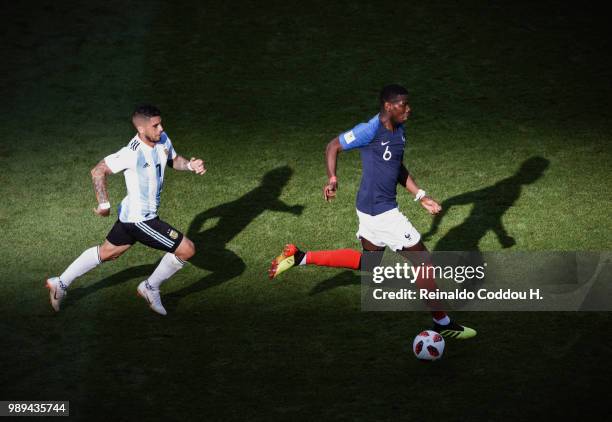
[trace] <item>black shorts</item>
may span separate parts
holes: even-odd
[[[157,249],[169,252],[174,252],[184,237],[182,233],[158,218],[153,219],[137,223],[125,223],[117,220],[106,238],[111,243],[116,246],[125,245],[132,245],[137,241],[147,246]]]

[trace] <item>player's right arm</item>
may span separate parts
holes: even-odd
[[[94,211],[97,215],[105,217],[110,216],[110,204],[107,187],[107,176],[116,173],[123,171],[129,168],[133,168],[136,164],[136,150],[137,146],[132,145],[131,147],[124,147],[117,152],[108,156],[103,159],[91,170],[91,174],[98,205]]]
[[[91,174],[98,205],[94,210],[95,213],[100,216],[106,217],[110,215],[110,205],[107,188],[107,175],[111,174],[113,173],[103,158],[91,171]]]
[[[360,123],[352,129],[341,134],[329,142],[326,148],[326,158],[328,181],[323,190],[324,199],[329,202],[335,197],[338,185],[336,173],[337,161],[337,157],[340,152],[356,148],[362,147],[368,144],[373,140],[380,121],[378,115],[376,115],[366,123]]]
[[[328,143],[326,150],[326,160],[328,180],[327,184],[324,186],[323,191],[324,200],[330,202],[335,197],[337,189],[337,179],[336,175],[337,157],[342,148],[338,136]]]

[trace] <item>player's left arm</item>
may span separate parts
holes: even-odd
[[[443,208],[436,201],[425,193],[417,184],[413,177],[402,162],[398,179],[398,183],[405,187],[407,191],[414,195],[415,201],[419,201],[422,206],[431,214],[434,215],[440,212]]]
[[[177,155],[172,161],[172,166],[175,170],[184,171],[192,171],[197,174],[202,175],[206,173],[207,169],[203,160],[198,158],[192,158],[188,160],[180,155]]]
[[[168,155],[168,165],[178,171],[191,171],[197,174],[202,175],[206,173],[207,169],[203,160],[198,158],[192,158],[188,160],[177,153],[173,146],[173,143],[164,131],[160,141],[165,148]]]

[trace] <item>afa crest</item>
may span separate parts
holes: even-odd
[[[178,238],[178,234],[177,231],[170,229],[172,230],[169,230],[168,234],[171,239],[176,240]]]

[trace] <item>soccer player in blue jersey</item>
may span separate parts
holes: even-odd
[[[202,176],[206,171],[204,163],[201,159],[193,158],[189,160],[177,154],[170,139],[164,131],[161,122],[161,113],[156,107],[149,105],[138,106],[132,116],[132,121],[137,133],[125,147],[101,160],[91,171],[93,183],[99,206],[93,212],[102,217],[109,217],[111,207],[107,190],[107,175],[123,172],[127,189],[127,195],[120,204],[117,220],[102,244],[85,250],[61,275],[45,280],[50,293],[50,301],[54,311],[59,311],[68,289],[74,280],[104,262],[118,258],[136,242],[166,252],[157,267],[148,279],[140,283],[137,289],[138,294],[146,300],[152,310],[166,316],[166,311],[162,303],[159,289],[162,283],[183,267],[185,263],[195,254],[194,244],[178,230],[159,218],[157,213],[164,182],[166,166],[182,171],[190,171]]]
[[[407,90],[399,85],[387,85],[380,92],[380,111],[366,123],[361,123],[330,141],[326,149],[328,183],[323,187],[323,198],[329,202],[335,197],[338,187],[336,172],[337,156],[341,152],[359,148],[362,164],[362,176],[356,202],[356,211],[359,221],[357,236],[360,240],[364,251],[382,251],[387,247],[396,252],[420,252],[422,256],[427,250],[421,240],[420,234],[399,210],[396,198],[396,187],[399,183],[432,215],[441,211],[440,205],[420,188],[403,163],[404,148],[406,142],[404,124],[411,112]],[[361,264],[362,252],[351,249],[344,249],[325,251],[303,251],[289,243],[278,257],[273,260],[268,272],[270,278],[274,278],[283,272],[298,265],[312,265],[359,269]],[[432,311],[434,330],[447,337],[466,339],[476,335],[476,331],[453,322],[444,311]],[[435,280],[422,277],[416,281],[418,285],[431,289],[435,287]]]

